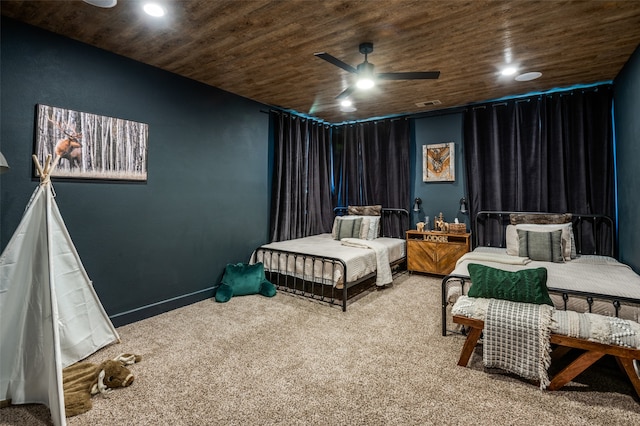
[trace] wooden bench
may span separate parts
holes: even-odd
[[[625,372],[632,384],[638,397],[640,398],[640,379],[634,367],[633,360],[640,360],[640,349],[604,344],[558,334],[550,333],[550,341],[552,345],[556,345],[551,354],[553,360],[557,360],[566,354],[572,349],[579,349],[584,351],[581,355],[553,377],[547,389],[552,391],[560,389],[567,383],[584,371],[594,363],[605,355],[612,355],[623,372]],[[466,367],[484,328],[484,321],[467,317],[454,315],[453,322],[470,328],[459,358],[458,365]]]

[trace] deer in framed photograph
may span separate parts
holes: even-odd
[[[148,124],[139,122],[56,107],[37,104],[36,135],[34,154],[42,163],[48,155],[52,155],[57,166],[51,170],[51,178],[67,178],[133,181],[147,181]]]

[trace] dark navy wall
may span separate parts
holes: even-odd
[[[0,232],[2,250],[6,246],[17,226],[29,198],[38,183],[31,176],[35,107],[38,103],[147,123],[149,127],[148,181],[144,183],[86,182],[54,181],[57,202],[68,229],[104,307],[115,323],[124,323],[212,295],[211,287],[218,282],[227,263],[247,261],[253,249],[268,239],[269,186],[268,182],[269,118],[264,105],[56,35],[2,17],[1,33],[1,149],[12,169],[0,176]]]
[[[417,197],[422,198],[422,210],[418,213],[412,211],[413,223],[424,220],[425,216],[429,216],[431,227],[435,216],[442,212],[446,221],[452,223],[457,216],[461,221],[469,217],[459,214],[459,202],[466,192],[466,180],[464,167],[463,130],[462,122],[463,118],[463,113],[451,113],[415,119],[414,123],[411,154],[412,169],[411,174],[412,186],[411,190],[412,200]],[[423,145],[439,144],[439,143],[455,142],[455,182],[433,182],[427,183],[423,181]]]
[[[630,58],[614,81],[614,110],[616,141],[618,204],[619,245],[619,256],[621,261],[630,265],[636,272],[640,273],[640,194],[640,174],[637,169],[640,161],[640,45]]]

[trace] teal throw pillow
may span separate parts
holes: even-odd
[[[234,296],[238,296],[254,294],[261,294],[268,297],[273,297],[276,293],[276,286],[266,279],[264,271],[264,265],[261,263],[249,264],[240,263],[236,264],[227,264],[224,274],[220,284],[216,291],[215,296],[216,301],[223,303],[228,301]]]
[[[507,271],[478,264],[473,263],[468,265],[468,269],[472,284],[468,292],[468,297],[501,299],[516,302],[539,304],[545,304],[553,306],[546,284],[547,278],[547,272],[546,268],[539,268],[525,269],[515,272]]]
[[[527,257],[533,260],[560,263],[564,262],[562,243],[562,231],[558,230],[547,232],[541,232],[517,229],[518,237],[519,257]]]

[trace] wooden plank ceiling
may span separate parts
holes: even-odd
[[[453,107],[481,101],[578,84],[591,84],[614,79],[640,42],[640,1],[546,1],[370,0],[364,1],[330,0],[317,1],[307,0],[156,0],[168,9],[166,17],[154,19],[141,12],[141,1],[119,0],[115,7],[105,10],[80,1],[2,1],[0,9],[4,15],[139,61],[266,104],[292,110],[333,123]],[[353,93],[356,112],[342,112],[335,97],[353,83],[354,75],[315,56],[315,52],[326,52],[355,67],[365,59],[358,49],[360,42],[373,42],[374,50],[368,58],[378,72],[441,71],[438,80],[382,81],[371,91]],[[537,71],[543,74],[539,79],[522,83],[499,75],[500,69],[508,63],[519,66],[519,73]],[[415,105],[434,100],[441,102],[432,106]]]

